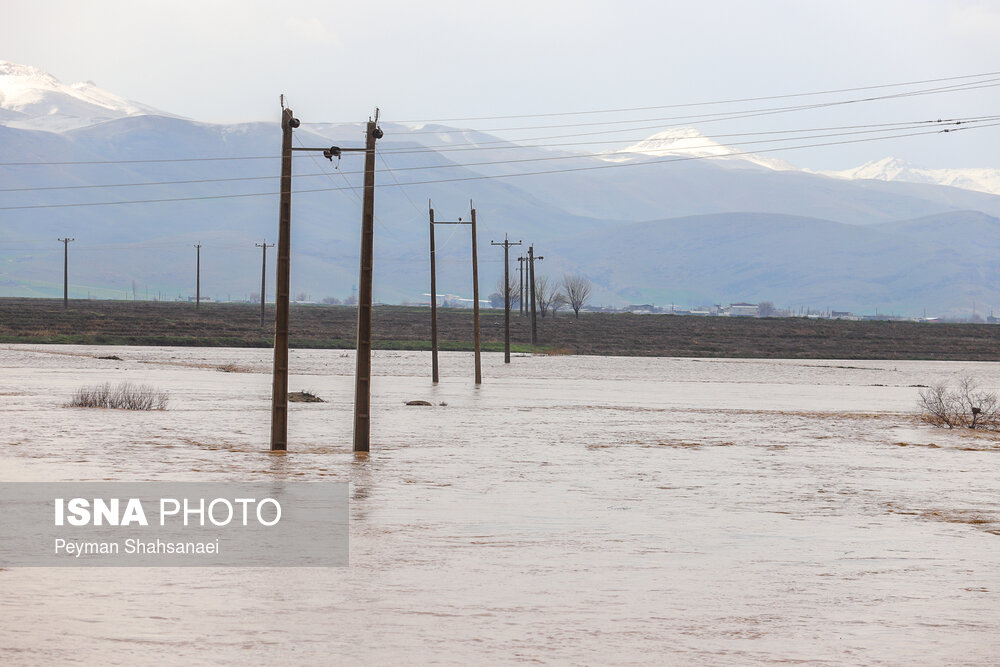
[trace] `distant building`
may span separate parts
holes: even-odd
[[[726,314],[733,317],[758,317],[758,304],[745,303],[741,302],[739,303],[731,303],[725,310]]]

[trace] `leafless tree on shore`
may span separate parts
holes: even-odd
[[[585,305],[590,296],[592,289],[592,284],[588,279],[578,275],[570,275],[566,274],[563,278],[563,288],[566,301],[573,310],[577,319],[578,318],[580,309]]]

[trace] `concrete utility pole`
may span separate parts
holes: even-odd
[[[196,284],[196,308],[200,308],[200,248],[203,246],[199,243],[194,245],[196,248],[197,255]]]
[[[512,246],[518,246],[523,245],[521,241],[514,243],[509,241],[505,233],[505,240],[501,243],[491,241],[492,246],[504,246],[504,287],[503,285],[505,308],[505,363],[510,363],[510,314],[511,306],[510,301],[511,293],[509,279],[509,248]]]
[[[68,309],[68,243],[75,241],[75,238],[58,238],[57,240],[64,243],[64,309]]]
[[[476,231],[476,210],[471,208],[471,222],[465,222],[460,218],[456,221],[435,221],[433,208],[429,199],[431,270],[431,320],[432,352],[432,382],[438,383],[439,377],[437,326],[436,283],[436,253],[434,237],[434,224],[462,225],[466,224],[471,225],[472,233],[473,294],[475,369],[475,381],[477,385],[481,384],[481,364],[478,283],[478,269]],[[472,203],[470,199],[470,208]]]
[[[258,247],[262,248],[262,273],[260,299],[261,304],[260,321],[260,326],[263,327],[265,322],[265,313],[266,263],[266,251],[268,247],[274,247],[274,244],[267,244],[265,238],[262,244],[255,243],[255,247]]]
[[[375,146],[376,140],[382,138],[383,133],[378,126],[378,108],[374,120],[369,120],[366,129],[365,162],[361,246],[358,313],[357,357],[354,434],[353,452],[368,452],[370,448],[370,413],[372,324],[373,292],[372,288],[373,268]]]
[[[536,290],[534,264],[536,260],[542,261],[545,258],[541,256],[535,257],[534,255],[533,244],[529,248],[527,261],[529,266],[530,296],[531,304],[531,341],[532,345],[537,344],[537,322],[536,299]]]

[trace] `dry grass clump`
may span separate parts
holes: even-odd
[[[575,355],[575,349],[564,347],[559,347],[557,348],[546,348],[536,351],[536,354],[552,356],[570,356]]]
[[[252,370],[244,366],[232,363],[227,363],[227,364],[216,366],[217,370],[221,372],[236,373],[248,373],[252,372]]]
[[[921,411],[920,420],[933,426],[952,429],[956,427],[996,431],[1000,430],[1000,400],[996,393],[980,390],[976,381],[970,377],[959,378],[956,389],[952,389],[949,382],[945,381],[938,382],[920,391],[919,407]]]
[[[67,406],[72,407],[102,408],[132,410],[165,410],[168,402],[168,393],[147,385],[136,384],[129,382],[123,382],[113,386],[107,382],[102,384],[80,388],[74,394]]]

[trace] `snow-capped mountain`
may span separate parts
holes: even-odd
[[[98,123],[129,116],[148,115],[175,116],[146,105],[131,101],[102,89],[90,81],[68,85],[41,69],[0,60],[0,121],[9,127],[58,132],[94,125]]]
[[[797,167],[780,159],[762,156],[720,144],[708,138],[694,127],[670,128],[653,135],[620,151],[608,155],[606,159],[613,160],[632,159],[636,154],[660,157],[708,157],[754,164],[774,171],[798,171]]]
[[[849,170],[817,172],[832,177],[852,180],[865,179],[944,185],[964,189],[1000,195],[1000,170],[985,168],[945,169],[928,169],[916,166],[894,157],[889,157],[869,162]]]

